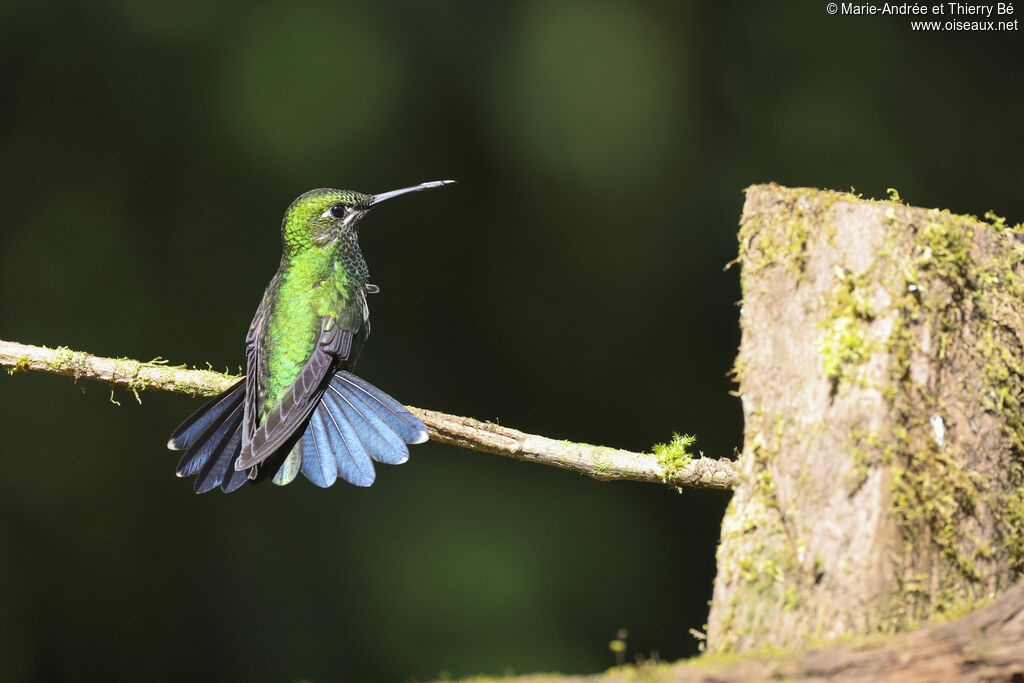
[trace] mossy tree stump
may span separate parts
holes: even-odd
[[[987,221],[905,206],[897,201],[867,201],[848,194],[765,185],[749,188],[741,222],[742,340],[736,368],[746,423],[740,482],[723,523],[708,643],[714,651],[742,651],[769,645],[792,647],[845,635],[902,631],[933,615],[964,609],[1009,587],[1024,570],[1024,284],[1022,246],[999,218]]]

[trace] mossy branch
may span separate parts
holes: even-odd
[[[619,480],[660,483],[675,487],[731,489],[738,479],[732,460],[697,457],[661,450],[658,455],[632,452],[593,445],[550,439],[495,424],[408,406],[427,425],[432,440],[458,447],[566,469],[600,480]],[[149,362],[101,357],[63,347],[55,349],[20,344],[0,340],[0,367],[7,367],[9,372],[36,371],[101,381],[131,390],[138,399],[138,392],[144,390],[163,390],[195,396],[212,396],[235,383],[240,377],[213,371],[170,366],[160,358]]]

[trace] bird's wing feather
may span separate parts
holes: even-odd
[[[262,359],[258,340],[263,331],[266,321],[269,304],[267,295],[265,294],[251,324],[245,340],[246,346],[246,362],[245,395],[242,443],[249,443],[257,427],[258,415],[257,405],[259,393],[258,378]]]
[[[235,464],[236,469],[247,469],[267,459],[294,436],[296,431],[304,426],[323,393],[337,363],[347,357],[350,351],[353,333],[339,326],[333,318],[325,317],[321,319],[321,331],[313,351],[297,378],[285,392],[281,400],[269,410],[264,421],[253,430],[251,439],[243,442],[241,456]],[[248,371],[249,378],[257,371],[251,366]],[[247,405],[250,400],[247,390]]]

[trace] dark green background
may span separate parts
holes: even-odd
[[[1021,34],[915,34],[904,18],[828,16],[824,3],[622,2],[241,3],[0,2],[0,293],[0,339],[237,370],[247,324],[279,257],[279,217],[296,194],[324,185],[375,192],[437,178],[458,178],[457,187],[396,200],[364,221],[362,244],[381,295],[372,299],[374,330],[359,373],[409,404],[488,419],[543,435],[644,450],[676,431],[696,433],[706,454],[724,457],[743,442],[740,406],[727,376],[738,342],[736,268],[728,272],[745,185],[766,181],[860,191],[876,198],[895,186],[910,203],[1023,219]],[[100,385],[38,374],[0,375],[0,679],[393,681],[508,671],[595,672],[615,663],[607,645],[619,628],[629,628],[629,656],[685,657],[697,649],[688,631],[705,623],[724,494],[590,480],[568,473],[432,444],[416,448],[408,465],[381,470],[372,489],[265,486],[199,497],[172,474],[177,457],[163,449],[168,434],[199,401],[156,393],[135,398]]]

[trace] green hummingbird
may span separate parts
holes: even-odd
[[[266,289],[246,336],[246,377],[204,405],[184,421],[171,436],[167,448],[184,451],[176,470],[179,477],[196,475],[195,490],[200,494],[218,486],[230,493],[248,480],[261,481],[269,478],[281,486],[291,482],[300,471],[316,486],[329,487],[339,478],[359,486],[370,486],[376,477],[372,461],[398,465],[408,459],[408,445],[425,442],[429,436],[423,423],[394,399],[351,372],[370,330],[367,295],[380,290],[368,282],[368,269],[358,243],[358,225],[367,212],[386,200],[409,193],[455,183],[444,179],[373,195],[348,190],[316,189],[299,196],[287,210],[282,223],[283,253],[279,268]]]

